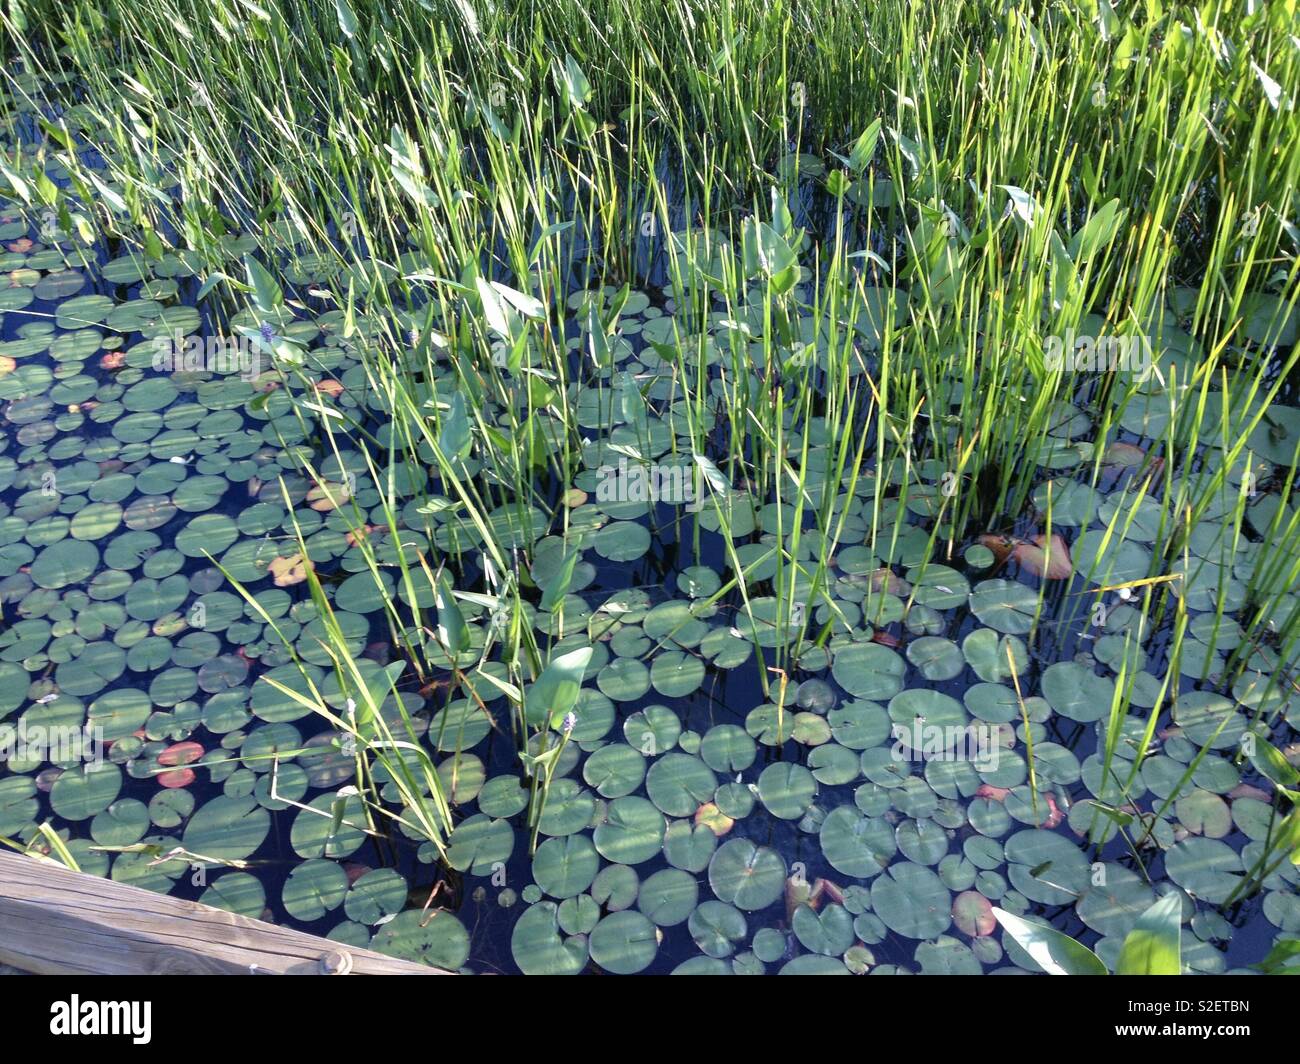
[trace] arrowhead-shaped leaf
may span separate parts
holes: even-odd
[[[1091,950],[1060,932],[1052,928],[1030,923],[1004,910],[995,907],[992,912],[1005,932],[1047,973],[1057,975],[1105,975],[1107,971],[1103,963]]]
[[[1125,939],[1117,966],[1117,975],[1180,975],[1181,908],[1182,900],[1178,892],[1172,892],[1157,901],[1144,912]]]
[[[589,646],[573,650],[554,658],[548,663],[539,677],[525,692],[525,719],[530,725],[539,726],[549,723],[553,727],[557,727],[576,704],[584,674],[594,650]]]
[[[270,313],[283,303],[283,295],[276,281],[256,258],[247,255],[244,261],[249,285],[254,289],[254,300],[256,308],[265,313]]]
[[[437,610],[437,623],[436,634],[439,642],[451,657],[455,658],[469,646],[470,634],[458,605],[455,600],[450,581],[445,572],[440,572],[435,582],[434,604]]]

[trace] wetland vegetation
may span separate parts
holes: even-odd
[[[16,0],[4,8],[0,140],[0,843],[90,872],[465,973],[1295,972],[1300,964],[1300,740],[1289,713],[1300,698],[1300,404],[1296,341],[1300,320],[1300,38],[1294,1],[956,0],[863,3],[672,0]]]

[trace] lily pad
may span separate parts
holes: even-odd
[[[776,851],[743,839],[732,839],[720,846],[710,861],[708,872],[710,884],[718,898],[744,911],[757,911],[773,903],[782,896],[786,872],[785,862]]]

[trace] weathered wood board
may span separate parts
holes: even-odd
[[[0,851],[0,962],[37,974],[157,975],[162,974],[342,974],[338,968],[357,974],[454,974],[238,915],[198,903],[72,871],[64,866]]]

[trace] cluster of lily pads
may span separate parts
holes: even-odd
[[[513,968],[525,972],[971,972],[1044,968],[994,914],[1094,933],[1099,957],[1114,969],[1125,937],[1160,897],[1179,898],[1185,970],[1211,972],[1263,959],[1226,953],[1241,882],[1272,848],[1299,757],[1289,723],[1297,651],[1256,641],[1241,662],[1239,611],[1287,497],[1263,491],[1246,510],[1248,536],[1230,520],[1244,476],[1266,483],[1293,462],[1300,412],[1277,404],[1198,525],[1177,571],[1190,622],[1178,665],[1190,683],[1152,735],[1146,713],[1165,697],[1168,639],[1143,602],[1163,517],[1141,447],[1180,399],[1154,385],[1122,421],[1130,442],[1097,443],[1084,405],[1058,409],[1027,524],[1055,530],[1046,536],[985,536],[941,557],[931,527],[943,469],[861,469],[837,488],[835,536],[798,525],[798,496],[833,477],[832,442],[809,420],[797,490],[770,500],[732,483],[709,462],[705,505],[689,516],[643,499],[601,499],[600,472],[622,458],[697,468],[663,344],[689,346],[716,380],[717,351],[762,321],[720,311],[698,343],[673,333],[675,288],[622,297],[621,326],[602,368],[564,397],[587,440],[573,481],[552,499],[503,497],[481,525],[458,507],[446,476],[418,452],[376,480],[363,434],[325,450],[313,426],[322,409],[369,429],[386,413],[355,342],[371,323],[274,299],[239,313],[228,327],[270,331],[266,372],[255,378],[154,370],[157,337],[212,330],[193,298],[197,264],[180,255],[106,257],[65,236],[43,245],[18,212],[3,216],[0,487],[0,725],[88,728],[108,746],[102,761],[8,758],[0,778],[0,836],[72,859],[83,871],[326,932],[333,938],[454,969]],[[549,658],[590,649],[571,719],[531,738],[532,755],[560,740],[534,824],[533,778],[511,738],[510,670],[483,650],[499,627],[475,557],[489,542],[513,554],[529,593],[518,614]],[[312,711],[314,692],[341,718],[357,705],[337,665],[341,650],[392,722],[413,726],[455,813],[444,847],[410,829],[395,779],[376,781],[397,812],[397,831],[380,829],[358,788],[348,733]],[[433,581],[412,590],[397,562],[413,550],[457,571],[465,636],[452,653],[408,629],[439,667],[422,687],[404,665],[387,610],[444,609]],[[1288,942],[1300,931],[1297,866],[1270,864],[1247,911]],[[979,726],[997,737],[993,759],[927,759],[897,736]],[[489,473],[477,432],[458,469],[469,479]],[[1105,446],[1103,491],[1073,473]],[[1296,609],[1293,587],[1271,587],[1275,626]],[[328,587],[329,622],[306,589],[309,571]],[[618,296],[609,290],[574,296],[574,315]],[[258,253],[253,237],[230,239],[229,263]],[[280,373],[284,344],[301,353],[294,376]],[[475,417],[490,424],[504,413],[482,396]],[[1070,589],[1101,601],[1101,615],[1077,608]],[[450,375],[428,391],[455,408]],[[865,309],[859,330],[869,340],[880,325]],[[1189,341],[1161,357],[1190,359]]]
[[[73,0],[27,12],[0,96],[0,844],[112,878],[463,972],[831,973],[1293,970],[1300,947],[1300,750],[1291,716],[1300,666],[1296,260],[1295,36],[1282,11],[1256,5],[1030,5],[956,0],[931,20],[902,5],[515,4],[416,2],[203,6]],[[1151,372],[1099,372],[1047,363],[1062,334],[1140,343]]]

